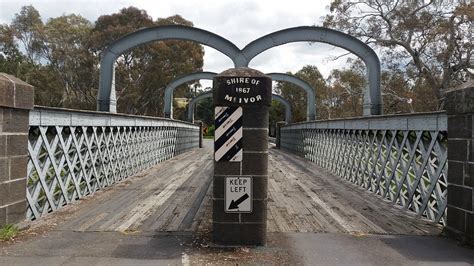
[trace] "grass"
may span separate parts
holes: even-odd
[[[215,137],[213,136],[203,136],[204,139],[212,139]]]
[[[2,241],[6,241],[10,240],[16,236],[18,232],[19,231],[17,226],[11,224],[7,224],[0,228],[0,240]]]

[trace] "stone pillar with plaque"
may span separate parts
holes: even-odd
[[[242,67],[227,70],[215,76],[213,83],[213,100],[215,107],[214,171],[213,188],[213,230],[212,234],[213,242],[218,245],[234,246],[247,245],[266,245],[267,195],[268,163],[268,109],[271,105],[272,79],[259,71],[250,68]]]

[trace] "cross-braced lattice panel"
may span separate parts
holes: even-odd
[[[27,199],[29,206],[27,214],[27,219],[36,219],[69,203],[115,183],[129,176],[190,149],[198,147],[199,141],[199,129],[188,127],[158,126],[30,126],[28,149],[29,153],[28,172]]]
[[[414,130],[366,130],[344,129],[293,129],[289,128],[282,130],[281,147],[310,160],[338,175],[411,211],[432,221],[444,224],[446,220],[447,168],[447,137],[445,131]]]

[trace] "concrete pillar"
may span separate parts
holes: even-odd
[[[10,75],[4,73],[0,73],[0,226],[7,224],[13,224],[25,220],[27,207],[26,198],[27,172],[28,151],[27,148],[29,124],[29,110],[33,109],[34,97],[34,88],[30,85]]]
[[[243,155],[241,161],[216,161],[217,157],[215,153],[213,192],[213,242],[220,245],[266,245],[266,239],[268,158],[268,109],[271,104],[271,78],[256,70],[244,67],[230,69],[216,76],[213,81],[213,101],[216,106],[242,106],[242,147]],[[232,209],[228,206],[229,200],[229,183],[231,178],[244,178],[241,180],[252,180],[248,198],[241,197],[234,203],[251,204],[251,211],[245,212],[240,212],[240,205],[237,212],[229,212],[226,208]],[[219,141],[218,132],[218,127],[216,127],[215,140],[215,150]]]
[[[280,149],[281,145],[281,127],[287,124],[285,121],[280,121],[276,123],[276,148],[279,149]]]
[[[447,224],[445,231],[447,234],[460,240],[466,243],[474,244],[474,119],[474,82],[471,83],[457,89],[447,92],[446,97],[446,109],[448,117],[448,177]]]

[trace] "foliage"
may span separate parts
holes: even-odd
[[[32,5],[22,7],[9,25],[0,25],[0,71],[14,75],[35,86],[35,103],[41,105],[85,109],[95,109],[99,75],[99,63],[102,50],[116,40],[138,29],[160,25],[177,24],[192,26],[191,22],[178,15],[167,18],[159,18],[155,21],[143,10],[131,7],[121,9],[118,13],[100,16],[94,24],[76,13],[48,19],[44,24],[38,11]],[[204,50],[200,44],[183,41],[164,41],[141,46],[120,56],[116,65],[116,87],[119,112],[157,116],[162,114],[164,87],[170,82],[181,75],[202,70]],[[194,95],[192,90],[199,87],[198,83],[194,82],[178,88],[176,95],[190,97]]]
[[[42,37],[41,37],[43,25],[39,12],[31,5],[27,6],[22,6],[20,13],[15,14],[15,16],[10,26],[10,29],[13,36],[21,42],[26,54],[27,59],[32,62],[37,60],[41,55],[41,51],[43,48]]]
[[[3,241],[7,241],[12,239],[17,235],[19,230],[17,226],[15,225],[9,224],[7,224],[0,228],[0,240]]]
[[[173,40],[152,43],[138,47],[120,56],[116,65],[116,85],[118,108],[119,112],[157,116],[162,115],[164,90],[169,83],[181,75],[202,70],[204,50],[201,45],[192,42]],[[92,50],[99,52],[110,43],[122,36],[142,28],[160,25],[178,24],[192,26],[192,23],[177,15],[167,18],[161,18],[155,21],[144,11],[133,7],[121,9],[119,13],[99,17],[92,32]],[[181,96],[178,89],[176,96]]]
[[[285,109],[284,105],[279,102],[275,100],[272,100],[272,104],[270,108],[269,109],[269,132],[270,136],[275,136],[276,132],[276,123],[281,121],[285,121]]]
[[[348,67],[340,70],[333,70],[329,76],[327,81],[329,86],[326,89],[324,97],[322,97],[321,104],[327,113],[323,112],[322,116],[326,119],[345,117],[354,117],[362,115],[364,90],[366,83],[364,74],[365,70],[361,61],[357,61],[353,62],[349,62]]]
[[[200,120],[206,125],[210,125],[214,124],[214,110],[212,98],[213,97],[209,98],[203,99],[196,104],[195,114],[195,118],[196,120]]]
[[[442,109],[446,90],[464,82],[472,76],[473,65],[472,56],[472,41],[473,37],[472,24],[474,9],[473,4],[462,0],[454,1],[441,0],[409,1],[390,1],[386,0],[366,1],[353,1],[333,0],[330,6],[331,13],[325,17],[324,26],[343,31],[375,46],[383,55],[382,61],[386,70],[393,72],[384,77],[394,81],[389,75],[401,82],[412,91],[412,96],[420,95],[420,91],[431,91],[421,98],[412,99],[417,103],[425,100],[427,96],[434,96],[437,102],[436,109]],[[404,96],[395,94],[395,98]]]
[[[207,136],[214,136],[215,130],[215,125],[213,124],[209,126],[208,125],[207,130],[204,135]]]
[[[92,25],[88,20],[76,15],[66,15],[56,18],[49,19],[47,23],[43,24],[40,14],[33,6],[23,6],[10,25],[0,25],[0,46],[3,52],[0,58],[0,71],[12,74],[35,86],[35,103],[41,105],[68,107],[86,109],[95,108],[95,98],[96,76],[98,59],[91,54],[86,45]]]
[[[306,92],[296,85],[285,82],[277,82],[275,88],[275,93],[280,94],[284,98],[290,102],[292,108],[293,114],[293,121],[295,122],[306,121],[306,108],[307,110]],[[304,80],[310,84],[316,91],[316,100],[317,114],[321,113],[320,105],[324,97],[325,97],[324,93],[326,90],[326,84],[321,74],[316,66],[311,65],[307,65],[297,72],[294,75]],[[289,71],[287,74],[293,75]],[[279,121],[283,121],[283,119]]]
[[[95,100],[97,92],[98,80],[98,70],[96,67],[99,60],[89,50],[89,39],[92,29],[92,23],[80,16],[72,14],[49,19],[45,25],[42,33],[44,47],[43,52],[43,57],[48,61],[48,65],[60,82],[60,88],[63,88],[63,95],[61,99],[61,105],[74,108],[83,108],[85,104],[89,110],[95,107]],[[82,103],[78,107],[77,103]]]

